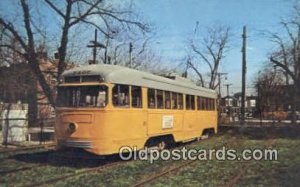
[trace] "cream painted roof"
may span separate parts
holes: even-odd
[[[158,89],[167,91],[171,91],[181,93],[201,96],[213,98],[217,97],[216,91],[198,86],[197,86],[191,81],[187,79],[180,77],[176,77],[175,80],[145,72],[124,67],[116,65],[94,64],[96,65],[87,65],[74,68],[66,71],[61,75],[64,77],[74,76],[99,75],[101,76],[103,81],[106,82],[120,84],[133,85],[145,87]]]

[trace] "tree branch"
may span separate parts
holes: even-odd
[[[26,58],[26,54],[23,53],[18,50],[14,47],[8,44],[0,44],[0,49],[1,47],[8,48],[11,50],[12,50],[17,53],[21,56],[24,56],[22,57]]]
[[[70,22],[70,27],[74,25],[83,20],[89,16],[93,14],[91,14],[93,10],[93,9],[97,7],[102,1],[103,0],[99,0],[93,4],[90,4],[89,3],[90,7],[85,13],[81,15],[79,13],[79,17],[78,17],[72,22]],[[84,1],[83,1],[83,2],[87,3]]]
[[[287,66],[276,60],[271,56],[270,59],[271,62],[275,64],[275,65],[280,67],[286,71],[293,79],[294,81],[296,79],[295,75],[293,73]]]
[[[28,5],[26,2],[26,0],[20,0],[23,11],[24,21],[26,31],[28,39],[28,44],[27,59],[29,64],[33,71],[36,75],[40,84],[43,89],[43,90],[47,96],[48,99],[50,104],[54,107],[55,107],[55,103],[54,98],[52,94],[52,91],[50,87],[47,83],[43,74],[41,71],[39,64],[39,62],[37,58],[35,50],[34,39],[30,24],[30,14]]]
[[[209,60],[205,57],[203,53],[200,51],[192,44],[191,46],[192,46],[193,51],[200,55],[203,60],[207,63],[210,69],[211,72],[212,70],[213,69],[211,64]]]
[[[45,0],[45,1],[57,14],[58,12],[58,16],[59,15],[64,19],[65,19],[65,15],[53,4],[50,0]]]
[[[24,18],[24,22],[27,35],[28,39],[28,49],[27,53],[29,53],[28,55],[31,57],[35,58],[35,48],[33,34],[31,28],[30,21],[29,8],[26,2],[24,1],[26,0],[21,0],[22,9],[23,9]]]
[[[187,62],[190,67],[194,70],[199,77],[200,78],[201,86],[204,87],[204,83],[202,74],[201,74],[191,61],[192,60],[188,59]]]
[[[140,55],[145,51],[147,44],[151,38],[152,37],[148,37],[143,43],[142,48],[138,53],[137,55]]]
[[[127,20],[127,19],[120,18],[113,14],[108,11],[101,11],[97,12],[94,13],[96,13],[109,16],[110,17],[116,20],[121,23],[123,23],[135,25],[141,29],[145,31],[147,31],[150,29],[147,26],[147,25],[141,23],[136,21]]]
[[[82,22],[86,24],[87,24],[91,25],[95,27],[102,33],[107,37],[111,38],[112,40],[112,38],[109,34],[96,24],[93,22],[87,20],[81,19],[83,20],[79,20]]]
[[[0,24],[4,26],[3,27],[10,31],[17,40],[21,45],[26,52],[27,50],[27,46],[25,42],[14,28],[12,24],[8,23],[6,23],[1,17],[0,19]]]

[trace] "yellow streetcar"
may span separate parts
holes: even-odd
[[[57,117],[55,127],[55,132],[57,143],[57,147],[61,149],[69,147],[74,148],[81,148],[98,155],[108,155],[118,153],[121,146],[129,146],[141,149],[145,147],[158,147],[162,148],[169,143],[182,142],[190,141],[209,133],[217,133],[217,118],[216,103],[217,93],[213,90],[207,89],[197,86],[192,82],[187,79],[178,76],[172,75],[166,77],[154,75],[149,73],[114,65],[98,65],[90,65],[74,68],[63,73],[62,77],[62,81],[58,87],[58,96]]]

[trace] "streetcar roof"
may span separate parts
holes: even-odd
[[[163,90],[167,91],[171,91],[181,93],[201,96],[213,98],[217,97],[216,91],[198,86],[190,80],[181,77],[177,77],[174,79],[172,79],[161,76],[156,75],[138,70],[132,69],[126,67],[115,65],[97,64],[92,65],[87,65],[76,67],[66,71],[61,75],[64,77],[89,76],[99,75],[103,82],[113,83],[118,84],[132,85]]]

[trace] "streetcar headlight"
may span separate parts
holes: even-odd
[[[73,123],[70,123],[68,127],[68,129],[71,133],[72,132],[76,131],[77,127],[77,124]]]

